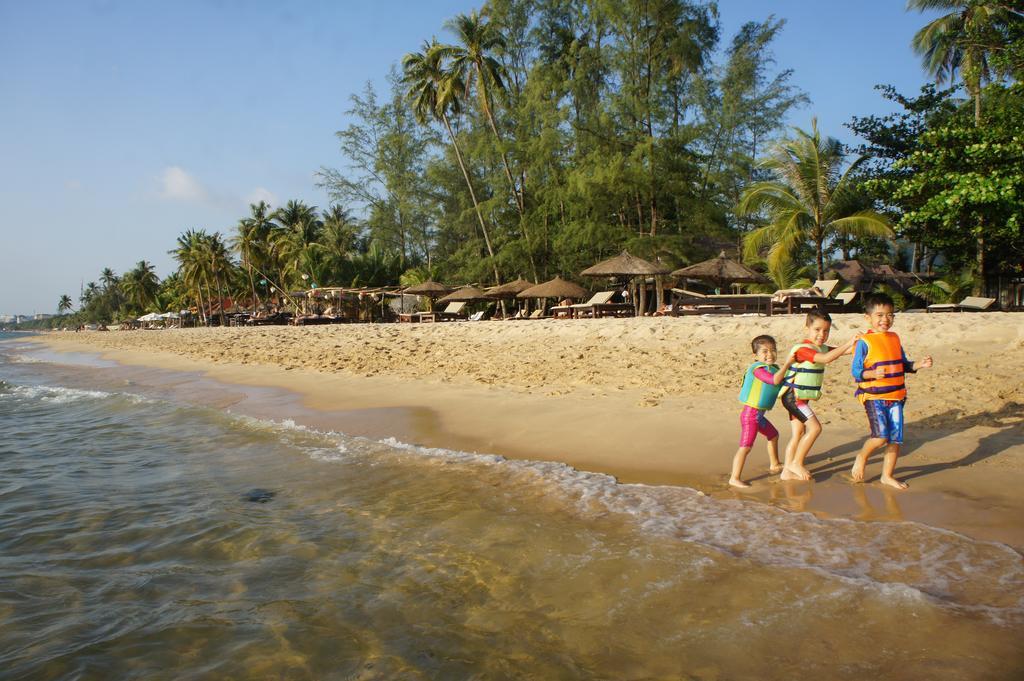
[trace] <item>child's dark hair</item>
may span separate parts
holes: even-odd
[[[820,320],[827,322],[831,325],[832,321],[831,315],[821,308],[813,308],[808,313],[806,317],[805,324],[806,327],[810,327],[815,321]]]
[[[885,293],[877,292],[869,295],[864,302],[864,312],[869,315],[876,307],[887,306],[895,311],[895,305],[893,299]]]
[[[751,343],[752,352],[756,354],[759,348],[766,345],[774,347],[776,346],[776,341],[771,335],[759,335],[752,340]]]

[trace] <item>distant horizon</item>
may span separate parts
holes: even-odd
[[[315,3],[257,4],[244,14],[220,3],[192,2],[173,7],[53,2],[0,8],[0,89],[8,103],[0,111],[0,199],[5,207],[0,223],[8,257],[0,274],[0,309],[5,314],[54,314],[60,295],[71,295],[77,310],[79,290],[108,266],[121,275],[141,259],[153,263],[162,279],[176,268],[168,252],[184,229],[199,228],[227,233],[248,211],[248,204],[263,200],[277,207],[294,198],[325,209],[331,203],[313,181],[320,167],[344,167],[334,133],[348,125],[349,97],[370,82],[383,95],[389,69],[431,36],[450,41],[443,22],[482,3],[446,0],[411,6],[393,2],[367,7]],[[720,3],[720,52],[743,23],[774,15],[788,22],[772,46],[778,70],[793,69],[792,83],[807,93],[812,102],[789,117],[789,125],[808,129],[814,116],[822,132],[851,145],[857,142],[845,125],[854,116],[883,115],[894,110],[873,88],[884,82],[911,96],[929,81],[909,45],[912,35],[929,17],[877,0],[851,7],[813,7],[795,0],[766,3],[746,0]],[[867,42],[872,49],[836,49]]]

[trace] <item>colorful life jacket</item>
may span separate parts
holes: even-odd
[[[825,368],[824,364],[807,361],[792,364],[783,381],[782,392],[792,389],[799,400],[820,400]],[[827,347],[804,342],[793,347],[790,354],[794,353],[800,348],[808,348],[817,353],[823,353],[828,351]]]
[[[889,373],[885,378],[870,379],[858,382],[858,387],[855,393],[862,403],[868,400],[903,400],[906,396],[902,348],[898,335],[891,332],[877,333],[873,332],[862,335],[861,340],[868,348],[864,361],[864,370],[874,369],[883,366],[894,366],[899,368],[893,373]]]
[[[780,368],[775,364],[770,365],[762,362],[755,362],[747,368],[739,396],[739,401],[746,405],[759,410],[767,410],[773,407],[777,399],[781,386],[768,384],[755,377],[754,372],[757,368],[763,367],[774,374]]]

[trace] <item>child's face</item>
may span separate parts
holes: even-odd
[[[776,347],[771,344],[760,344],[754,354],[755,360],[768,364],[774,364],[776,360],[777,354]]]
[[[864,315],[871,329],[876,332],[888,332],[894,324],[894,311],[892,306],[886,305],[877,305]]]
[[[821,319],[814,319],[811,324],[805,327],[806,338],[815,344],[820,346],[825,344],[829,338],[831,322]]]

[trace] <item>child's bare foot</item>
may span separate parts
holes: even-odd
[[[864,466],[859,466],[856,462],[850,472],[850,477],[852,482],[857,483],[864,483]]]
[[[810,481],[812,477],[809,471],[803,467],[787,467],[782,473],[780,477],[783,480],[789,480]]]
[[[783,472],[785,467],[780,463],[775,463],[770,465],[769,470],[770,474],[778,474]]]
[[[896,479],[890,476],[883,476],[879,479],[881,483],[897,489],[903,490],[908,489],[909,485],[906,483]]]
[[[750,484],[743,481],[737,478],[730,478],[729,485],[737,488],[744,489],[752,487]]]

